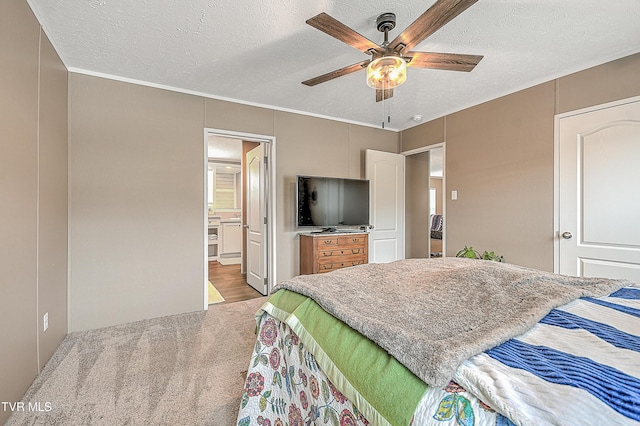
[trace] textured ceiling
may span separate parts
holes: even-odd
[[[228,138],[215,135],[209,134],[208,139],[208,158],[213,159],[234,162],[240,162],[242,158],[242,139]]]
[[[640,0],[481,0],[413,49],[423,51],[485,55],[472,73],[409,68],[407,83],[395,90],[395,96],[384,103],[375,103],[374,91],[366,85],[364,70],[312,87],[301,85],[302,81],[368,58],[365,54],[305,24],[305,20],[323,11],[379,44],[384,36],[375,29],[375,19],[382,12],[395,12],[398,26],[389,34],[391,40],[433,4],[434,0],[359,0],[235,0],[28,0],[48,36],[70,71],[142,82],[228,100],[327,117],[379,127],[390,116],[385,128],[400,130],[419,124],[410,118],[420,114],[425,121],[564,75],[640,51]]]

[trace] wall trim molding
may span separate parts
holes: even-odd
[[[400,129],[388,127],[382,128],[376,125],[349,120],[318,114],[265,104],[256,103],[227,97],[218,96],[202,92],[189,90],[176,87],[123,77],[71,67],[68,67],[68,72],[78,74],[96,77],[154,88],[211,99],[235,103],[244,105],[307,116],[366,127],[399,133]]]

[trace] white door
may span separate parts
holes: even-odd
[[[246,258],[247,270],[247,283],[265,296],[268,292],[266,277],[266,257],[267,253],[266,228],[265,178],[265,162],[263,145],[261,144],[246,154],[247,186],[246,190],[247,198],[246,212],[247,244]]]
[[[577,276],[595,276],[615,278],[625,278],[640,283],[640,100],[558,119],[558,208],[558,258],[559,273]]]
[[[369,236],[369,263],[385,263],[404,258],[404,200],[405,190],[404,171],[405,159],[403,155],[366,149],[365,158],[365,177],[370,180],[370,219],[373,226]]]

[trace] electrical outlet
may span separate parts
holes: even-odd
[[[48,316],[48,312],[44,314],[43,321],[43,331],[47,331],[49,325]]]

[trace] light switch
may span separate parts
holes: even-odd
[[[458,194],[456,190],[452,190],[451,193],[451,200],[457,200],[458,196]]]

